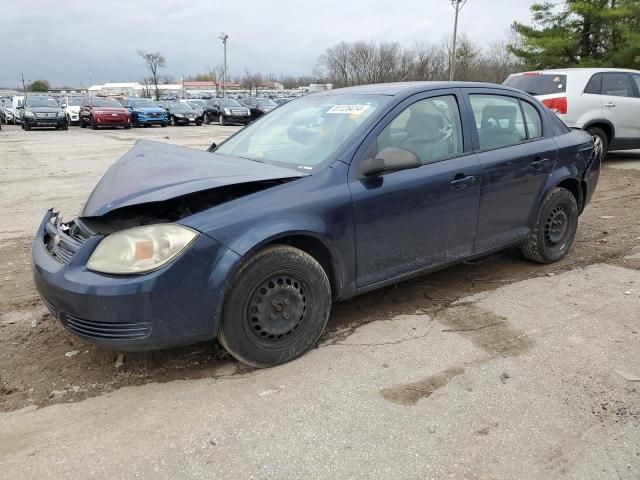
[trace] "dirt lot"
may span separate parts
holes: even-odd
[[[144,354],[127,354],[123,366],[115,368],[117,353],[92,346],[64,331],[40,304],[33,287],[30,270],[30,240],[44,210],[51,206],[59,207],[67,216],[76,212],[103,171],[139,138],[150,138],[201,149],[229,135],[235,127],[202,126],[92,132],[73,128],[67,132],[24,132],[16,127],[3,127],[0,143],[2,153],[0,203],[3,221],[0,230],[0,410],[8,411],[31,405],[43,406],[61,402],[73,402],[131,385],[241,373],[247,369],[231,361],[217,345],[211,343]],[[630,153],[613,157],[602,173],[596,196],[581,218],[576,242],[569,257],[553,266],[539,266],[523,260],[516,251],[507,251],[335,305],[323,344],[330,344],[345,338],[359,326],[373,321],[416,312],[436,315],[463,296],[497,288],[520,280],[550,275],[596,263],[606,262],[634,268],[640,267],[638,260],[623,260],[640,242],[640,170],[610,168],[619,161],[629,162]]]

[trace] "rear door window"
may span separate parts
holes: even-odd
[[[624,97],[634,97],[634,92],[629,75],[625,73],[603,73],[602,90],[602,94],[604,95]]]
[[[601,72],[597,74],[593,75],[587,84],[584,91],[585,94],[601,94],[602,76]]]
[[[471,94],[470,99],[479,139],[479,146],[481,150],[485,150],[503,147],[520,143],[527,139],[524,121],[519,100],[515,98],[499,95]]]
[[[538,111],[534,106],[527,102],[521,102],[524,113],[528,134],[528,139],[533,139],[542,137],[542,122],[541,117]]]
[[[531,74],[512,75],[505,80],[504,85],[524,91],[531,95],[537,96],[554,94],[566,92],[566,87],[567,75],[530,73]]]
[[[632,74],[632,77],[636,86],[636,92],[639,97],[640,95],[640,74]]]

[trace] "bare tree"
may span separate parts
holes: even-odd
[[[155,88],[155,99],[159,100],[160,96],[159,92],[158,85],[160,81],[159,69],[166,67],[166,61],[165,57],[158,52],[145,52],[141,50],[136,51],[140,57],[141,56],[145,62],[146,66],[150,73],[151,77],[151,81]]]

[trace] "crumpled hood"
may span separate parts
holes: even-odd
[[[145,203],[162,201],[201,191],[229,185],[260,181],[302,177],[309,174],[292,169],[284,168],[235,157],[230,157],[184,147],[146,140],[139,140],[132,149],[110,167],[96,186],[86,203],[82,216],[100,216],[119,208]]]

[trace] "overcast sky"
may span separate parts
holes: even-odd
[[[166,73],[176,78],[205,71],[205,66],[222,62],[222,45],[216,37],[222,30],[229,34],[229,68],[231,76],[242,74],[246,68],[253,72],[300,75],[311,72],[319,55],[327,48],[341,41],[372,40],[396,41],[409,45],[416,41],[438,42],[446,35],[452,35],[453,11],[450,0],[250,0],[243,1],[197,0],[4,0],[0,9],[0,86],[16,87],[21,71],[28,82],[42,77],[57,86],[83,84],[94,83],[113,81],[137,81],[145,75],[144,65],[136,53],[138,49],[161,52],[167,59]],[[513,20],[530,21],[529,7],[535,0],[469,0],[461,13],[459,30],[481,45],[504,38]]]

